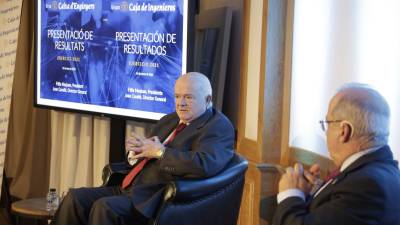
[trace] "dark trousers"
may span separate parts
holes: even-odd
[[[51,224],[56,225],[126,225],[147,225],[147,219],[137,211],[133,205],[128,191],[123,191],[118,187],[98,187],[96,188],[85,188],[71,189],[62,202]]]

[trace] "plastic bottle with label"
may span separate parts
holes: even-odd
[[[52,196],[51,209],[55,211],[55,209],[56,211],[59,205],[59,195],[58,197],[57,193],[55,188],[53,192],[52,191]]]
[[[54,195],[55,197],[56,195],[56,189],[54,188],[50,188],[48,194],[47,192],[46,201],[47,201],[46,206],[46,210],[49,211],[53,210]]]

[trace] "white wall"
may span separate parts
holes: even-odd
[[[398,115],[400,111],[400,0],[390,0],[302,0],[295,3],[293,47],[292,81],[290,127],[290,141],[289,145],[313,151],[322,155],[328,155],[325,143],[325,134],[321,131],[318,121],[325,118],[329,100],[333,95],[338,87],[348,82],[358,82],[367,83],[373,86],[385,96],[389,103],[392,112],[390,144],[397,158],[400,158],[400,120]]]

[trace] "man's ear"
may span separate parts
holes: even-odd
[[[207,105],[208,106],[212,100],[212,96],[211,95],[207,95],[206,97],[206,101]]]
[[[346,121],[344,121],[340,123],[340,141],[343,143],[349,142],[352,137],[354,132],[354,128],[353,128],[352,124]]]

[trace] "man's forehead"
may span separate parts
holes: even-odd
[[[197,83],[192,81],[193,80],[188,80],[184,79],[186,80],[178,80],[176,83],[175,87],[175,91],[179,90],[180,91],[194,91],[200,87],[201,85]]]
[[[195,76],[186,75],[182,75],[181,78],[180,76],[176,82],[176,84],[190,84],[197,83],[198,81],[196,83],[196,80],[197,80]]]

